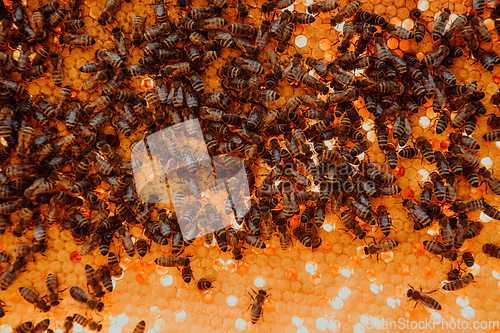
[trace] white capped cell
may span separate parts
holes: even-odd
[[[183,310],[179,311],[176,311],[174,315],[176,323],[177,322],[184,322],[186,318],[186,312]]]
[[[438,323],[440,323],[442,318],[442,315],[436,311],[434,311],[431,315],[432,319],[433,317],[433,322]]]
[[[425,129],[429,127],[431,123],[430,119],[426,116],[424,116],[420,118],[419,121],[420,126]]]
[[[328,329],[328,324],[329,324],[327,319],[322,317],[320,318],[318,318],[316,322],[316,328],[321,331],[326,331],[324,330]]]
[[[339,297],[340,297],[344,300],[351,295],[351,292],[349,288],[346,287],[342,288],[339,292]]]
[[[382,327],[382,320],[380,318],[376,317],[372,317],[371,320],[372,325],[376,328],[379,329]]]
[[[388,306],[391,306],[389,307],[394,308],[400,305],[400,299],[398,298],[394,299],[396,298],[388,297],[387,302]]]
[[[150,316],[157,319],[161,317],[161,309],[155,306],[153,306],[150,310],[151,313]]]
[[[317,263],[313,262],[307,262],[305,266],[305,270],[311,274],[314,274],[316,272],[317,268]]]
[[[369,130],[373,129],[374,125],[374,121],[370,119],[368,119],[364,121],[362,127],[365,131],[371,131]]]
[[[352,270],[346,269],[348,268],[344,268],[341,270],[341,274],[345,277],[349,278],[352,274]]]
[[[294,317],[292,318],[292,322],[295,326],[299,327],[303,325],[303,319],[299,317]]]
[[[367,315],[364,315],[360,316],[360,323],[364,324],[365,325],[369,323],[370,323],[371,317],[365,316]]]
[[[459,295],[461,296],[458,296],[456,301],[457,305],[462,306],[460,307],[465,307],[469,305],[470,304],[470,300],[469,300],[468,296],[464,295]]]
[[[115,324],[113,325],[111,325],[109,329],[109,333],[120,333],[122,332],[122,328],[119,325]]]
[[[328,326],[329,330],[331,330],[333,332],[340,332],[340,326],[341,326],[339,322],[335,320],[330,320]]]
[[[254,285],[259,288],[263,288],[265,285],[265,280],[262,276],[258,276],[258,277],[254,279]]]
[[[461,310],[461,312],[462,316],[469,320],[473,318],[475,315],[475,311],[472,307],[468,306]]]
[[[304,326],[302,326],[297,329],[297,333],[307,333],[310,331]]]
[[[223,259],[219,258],[220,259],[216,259],[215,258],[213,267],[216,271],[220,271],[224,269],[226,265],[225,261]],[[219,264],[216,264],[217,263]]]
[[[418,177],[422,180],[420,181],[427,181],[429,178],[429,172],[427,170],[423,169],[422,169],[417,172]]]
[[[492,218],[488,216],[482,212],[481,211],[479,218],[482,221],[486,223],[492,221]]]
[[[336,309],[334,310],[339,310],[343,308],[343,299],[339,297],[336,297],[336,298],[332,300],[330,304],[331,304],[332,308]]]
[[[156,332],[160,332],[162,328],[163,327],[165,326],[165,322],[161,318],[154,324],[153,328]]]
[[[237,298],[234,296],[229,296],[228,298],[227,296],[226,302],[228,305],[229,306],[233,307],[237,305]]]
[[[121,326],[122,327],[127,325],[129,321],[129,317],[125,314],[120,314],[117,318],[117,325]]]
[[[371,131],[368,131],[366,135],[367,135],[367,139],[371,142],[373,143],[377,140],[376,133],[374,130],[369,130]]]
[[[489,169],[493,166],[493,162],[491,158],[490,157],[486,157],[481,159],[481,164],[488,169]]]
[[[0,333],[11,333],[13,331],[12,327],[4,324],[0,326]]]
[[[246,330],[247,326],[247,322],[241,318],[238,318],[235,322],[235,327],[238,331],[242,331]]]
[[[307,44],[307,37],[303,35],[300,35],[295,38],[295,43],[297,47],[301,48],[306,46]]]
[[[429,9],[429,2],[426,0],[419,0],[417,5],[418,9],[424,12],[428,9]]]
[[[333,230],[333,226],[327,223],[324,223],[326,224],[322,224],[324,225],[322,226],[325,231],[329,232]]]
[[[355,325],[354,324],[353,331],[356,333],[364,333],[365,331],[365,326],[359,323]]]
[[[168,287],[172,285],[173,283],[173,277],[170,275],[165,275],[167,276],[163,276],[160,278],[160,282],[163,287]]]

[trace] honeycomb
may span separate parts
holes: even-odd
[[[479,212],[468,213],[471,220],[481,220],[486,225],[479,236],[465,243],[460,252],[473,251],[476,265],[469,269],[477,281],[458,291],[444,293],[440,287],[450,269],[450,262],[423,250],[423,242],[438,237],[437,225],[423,231],[414,231],[399,195],[372,199],[373,208],[385,204],[395,226],[389,238],[400,242],[397,248],[376,258],[365,255],[362,249],[366,243],[341,230],[343,226],[338,216],[328,215],[320,234],[323,241],[318,250],[312,251],[296,241],[290,250],[283,252],[275,235],[263,251],[248,247],[241,262],[233,261],[230,252],[222,252],[216,247],[206,247],[199,238],[185,250],[184,255],[193,256],[192,269],[196,280],[203,278],[213,281],[213,289],[201,293],[193,283],[185,284],[178,269],[159,267],[153,262],[171,248],[153,244],[143,259],[127,257],[117,240],[111,245],[111,252],[120,253],[123,276],[114,279],[115,290],[101,298],[105,306],[102,312],[89,311],[71,298],[68,289],[72,286],[86,287],[85,265],[96,267],[106,264],[106,258],[100,255],[79,255],[81,245],[75,244],[69,231],[54,227],[48,229],[47,249],[43,255],[36,254],[10,288],[0,293],[0,299],[5,302],[6,315],[0,319],[0,333],[11,333],[13,328],[26,321],[37,323],[46,318],[51,320],[50,328],[61,333],[66,316],[80,313],[102,324],[105,333],[131,332],[139,321],[146,321],[146,332],[234,332],[238,331],[321,332],[421,331],[438,332],[455,331],[456,327],[481,332],[500,332],[500,301],[498,260],[487,256],[481,249],[485,243],[500,244],[497,222]],[[154,24],[153,5],[134,0],[129,3],[123,2],[109,24],[103,27],[96,22],[104,1],[81,3],[85,32],[95,39],[95,45],[85,48],[69,48],[52,41],[63,60],[64,84],[70,84],[81,101],[93,101],[100,93],[82,91],[82,84],[90,75],[79,72],[78,68],[94,59],[96,50],[102,48],[113,49],[110,34],[112,27],[120,26],[125,33],[129,33],[131,19],[138,14],[147,14],[147,28]],[[419,8],[430,32],[435,15],[446,6],[452,11],[451,19],[471,12],[471,4],[460,1],[427,1],[361,1],[363,10],[386,16],[393,24],[412,30],[414,23],[409,14],[412,9]],[[297,25],[293,39],[294,45],[281,58],[288,60],[296,53],[330,61],[337,55],[336,43],[340,38],[341,29],[330,25],[331,13],[322,13],[309,25]],[[498,66],[491,72],[485,71],[477,61],[466,55],[456,59],[452,70],[460,83],[478,82],[485,95],[487,115],[496,113],[496,107],[488,101],[498,91]],[[421,185],[437,167],[431,163],[418,159],[400,159],[397,184],[405,198],[420,198]],[[57,275],[61,289],[62,302],[48,313],[41,313],[19,295],[18,288],[24,286],[37,290],[42,296],[46,292],[45,277],[50,272]],[[425,136],[433,139],[434,150],[447,149],[446,134],[438,135],[430,128],[437,116],[432,109],[432,103],[419,107],[419,114],[410,114],[413,137]],[[481,143],[479,153],[481,164],[500,176],[499,146],[480,139],[489,130],[485,117],[480,117],[473,137]],[[439,290],[431,294],[444,308],[440,311],[431,311],[407,299],[406,294],[409,285],[426,291]],[[50,102],[56,103],[59,90],[46,73],[26,86],[31,95],[45,94]],[[248,294],[249,288],[266,290],[270,296],[264,305],[263,317],[256,326],[251,324],[249,306],[253,303]],[[464,179],[460,178],[458,199],[483,198],[495,207],[499,202],[484,183],[472,192]],[[396,51],[429,52],[435,48],[431,38],[428,33],[421,44],[391,38],[387,45]],[[18,239],[8,230],[1,238],[1,250],[9,254],[20,241],[31,242],[32,231]],[[303,87],[292,87],[285,83],[275,90],[283,97],[270,105],[278,107],[287,103],[285,96],[305,94]],[[372,117],[358,100],[355,105],[365,120],[362,128],[374,139]],[[250,14],[243,22],[258,25],[263,18],[259,3],[251,3]],[[481,48],[498,52],[498,35],[493,31],[493,21],[486,19],[485,24],[492,32],[492,42],[481,42]],[[367,154],[372,163],[384,163],[387,157],[374,143]],[[132,79],[126,83],[131,90],[142,91],[150,84],[147,80]],[[223,64],[230,54],[223,54],[205,73],[207,78],[216,77],[216,68]],[[130,144],[139,136],[136,132],[129,141],[122,139],[120,152],[125,156],[130,153]],[[129,61],[142,57],[142,48],[130,46]],[[311,1],[296,1],[293,10],[304,12]],[[142,236],[142,228],[131,226],[130,233],[135,240]],[[211,89],[218,89],[219,79],[209,79],[204,83]],[[169,16],[176,17],[181,9],[169,3]],[[29,2],[26,7],[28,16],[38,6],[38,2]],[[231,7],[225,9],[226,17],[236,17],[235,9]],[[382,238],[381,230],[372,230],[377,240]],[[76,324],[73,332],[89,330]],[[67,132],[60,122],[58,128],[62,136]],[[435,327],[424,326],[428,321],[439,322]],[[339,1],[340,8],[348,4],[344,1]],[[10,221],[16,221],[17,215],[13,214]],[[488,17],[489,7],[483,17]]]

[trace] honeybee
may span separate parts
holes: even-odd
[[[36,292],[28,288],[22,287],[18,289],[20,293],[23,298],[30,303],[34,304],[35,306],[44,312],[48,312],[49,311],[51,307],[47,304],[45,300],[40,297]]]
[[[448,46],[444,45],[440,45],[439,47],[429,53],[422,59],[422,63],[428,66],[428,65],[439,66],[444,59],[448,56],[450,52],[450,48]]]
[[[155,258],[155,263],[160,266],[167,267],[185,267],[189,266],[191,260],[187,257],[175,256],[164,256],[156,259]]]
[[[263,306],[265,301],[270,295],[265,291],[261,289],[260,289],[256,293],[252,288],[252,290],[254,294],[253,296],[249,291],[249,295],[253,301],[254,302],[251,308],[251,320],[252,324],[256,324],[262,315],[263,311]]]
[[[471,273],[467,273],[459,279],[454,281],[444,282],[442,286],[442,289],[446,291],[454,291],[465,288],[468,285],[474,281],[474,277]]]
[[[121,226],[117,231],[118,235],[127,254],[132,258],[135,253],[135,246],[125,226]]]
[[[257,248],[262,249],[266,248],[266,244],[260,239],[256,236],[248,233],[243,230],[239,230],[237,234],[239,239],[244,241],[250,245]]]
[[[24,322],[22,323],[13,330],[17,333],[27,333],[31,332],[33,327],[33,323],[30,321],[26,322]]]
[[[28,256],[32,254],[41,252],[42,254],[46,249],[46,244],[34,244],[22,243],[17,245],[14,249],[14,253],[18,256]],[[32,214],[31,212],[30,219]]]
[[[497,246],[493,244],[489,243],[483,245],[482,250],[484,253],[490,256],[495,258],[500,259],[500,248]]]
[[[136,326],[133,331],[133,333],[144,333],[145,331],[145,329],[146,325],[144,320],[141,320]]]
[[[295,23],[304,24],[310,24],[314,22],[315,20],[315,16],[308,13],[301,13],[294,10],[292,13],[291,19],[290,21]]]
[[[40,48],[35,54],[31,62],[32,66],[37,66],[43,64],[48,57],[50,52],[49,47],[42,47],[44,48]],[[3,61],[1,62],[7,62],[5,61],[7,60]]]
[[[435,41],[440,40],[444,33],[451,14],[451,11],[447,8],[445,8],[439,15],[437,19],[434,21],[432,31],[433,40]]]
[[[62,21],[66,19],[66,11],[67,10],[63,9],[61,10],[57,10],[52,13],[48,15],[46,13],[46,31],[50,31],[59,26]]]
[[[385,62],[390,62],[392,58],[393,57],[391,52],[386,43],[385,39],[381,33],[376,33],[374,34],[375,40],[374,38],[377,55],[379,59]]]
[[[117,68],[124,68],[124,63],[122,59],[119,55],[109,51],[109,50],[102,48],[96,51],[96,58],[100,60],[101,61],[105,62],[111,66]],[[118,51],[124,52],[125,51],[120,49],[122,48],[118,48]]]
[[[414,225],[414,229],[416,230],[420,230],[427,227],[431,224],[432,220],[431,219],[425,210],[419,205],[411,200],[405,199],[403,203],[403,205],[407,210],[411,216],[413,216],[415,224]]]
[[[50,324],[50,319],[45,319],[41,321],[36,325],[35,326],[31,332],[34,333],[38,333],[45,332]]]
[[[417,138],[416,143],[415,142],[416,147],[420,149],[421,152],[425,159],[429,162],[433,162],[434,158],[434,152],[432,146],[429,142],[425,137],[421,136],[422,137]]]
[[[334,92],[333,94],[329,94],[326,101],[330,104],[337,104],[343,102],[347,102],[355,100],[359,97],[360,92],[356,89],[349,88],[349,89],[342,90]]]
[[[294,25],[290,23],[286,26],[281,34],[276,48],[276,52],[279,53],[284,53],[293,34],[294,30]]]
[[[104,6],[100,12],[98,19],[98,23],[101,25],[106,25],[107,21],[113,16],[118,9],[119,5],[119,0],[107,0],[104,5]]]
[[[73,299],[79,302],[86,304],[90,309],[99,311],[99,312],[103,310],[104,304],[101,302],[96,298],[90,295],[78,286],[73,286],[70,290],[70,294]]]
[[[339,13],[335,16],[334,20],[335,24],[339,24],[346,20],[347,19],[355,15],[359,10],[361,6],[361,3],[357,1],[353,1],[355,2],[352,2],[346,6],[339,9]]]
[[[87,35],[67,34],[59,36],[59,43],[64,45],[77,46],[77,47],[90,46],[94,45],[96,42],[94,39]]]
[[[85,267],[85,274],[87,279],[87,283],[92,289],[92,290],[96,297],[101,297],[103,296],[105,292],[103,291],[102,286],[99,280],[98,276],[92,266],[91,266],[87,264]]]
[[[456,36],[461,32],[468,21],[468,16],[465,14],[461,14],[453,21],[448,29],[444,33],[442,37],[443,41],[448,41],[452,39]]]
[[[390,34],[401,39],[406,39],[404,40],[412,39],[414,38],[414,34],[412,32],[398,26],[396,26],[392,24],[388,24],[385,28],[386,31]]]
[[[329,71],[333,76],[336,81],[340,84],[344,86],[354,86],[355,80],[354,75],[353,75],[349,72],[334,64],[333,64],[329,66]],[[322,75],[318,73],[318,75],[320,75],[321,76]],[[306,63],[307,65],[307,60]]]
[[[257,33],[257,30],[251,25],[247,24],[235,23],[236,24],[232,24],[227,27],[230,32],[236,35],[245,37],[251,39],[255,37]]]
[[[364,239],[366,235],[366,231],[362,228],[353,216],[347,212],[342,212],[341,215],[341,219],[346,229],[351,232],[355,237],[360,239]]]
[[[320,1],[314,2],[310,5],[307,8],[307,12],[311,14],[314,14],[323,13],[335,10],[338,6],[337,2],[330,0],[326,0],[328,1]]]
[[[59,305],[59,303],[58,284],[57,276],[51,273],[47,275],[46,282],[47,287],[50,293],[48,296],[48,302],[49,300],[51,306],[55,306]]]
[[[423,293],[421,289],[418,291],[414,290],[414,288],[410,286],[410,288],[407,292],[407,297],[424,306],[433,310],[441,310],[442,308],[440,304],[434,299],[426,294],[429,294],[435,292],[436,290],[431,291],[426,293]]]
[[[113,252],[109,252],[108,259],[108,266],[111,272],[111,275],[114,276],[119,276],[121,275],[123,271],[122,268],[119,263],[118,259],[114,253]]]
[[[139,15],[138,15],[133,18],[132,23],[132,43],[136,46],[138,46],[142,44],[143,39],[143,35],[145,31],[145,18]]]
[[[492,132],[487,132],[487,133],[483,135],[483,139],[487,141],[500,141],[500,131],[490,131]]]
[[[441,256],[450,260],[451,261],[455,261],[457,258],[457,253],[451,249],[447,249],[444,244],[438,242],[432,241],[424,241],[423,243],[426,250],[430,252],[439,256]]]
[[[479,162],[475,155],[474,155],[470,152],[459,145],[455,145],[453,144],[449,146],[449,150],[453,156],[460,158],[462,162],[474,168],[478,166]]]
[[[177,63],[172,65],[168,65],[162,68],[162,75],[163,75],[170,78],[180,75],[184,75],[188,74],[191,70],[191,64],[188,62],[179,62]],[[196,89],[195,85],[192,84],[194,89]]]
[[[377,254],[377,258],[379,253],[383,252],[387,252],[392,250],[398,246],[400,242],[393,240],[386,240],[388,241],[384,241],[377,243],[370,244],[370,245],[363,248],[365,255],[370,255]]]
[[[210,280],[204,279],[200,279],[197,283],[197,288],[202,291],[205,291],[210,289],[213,288],[212,282]]]
[[[484,225],[483,223],[479,221],[475,221],[475,222],[469,224],[466,229],[465,232],[465,238],[469,239],[478,236],[482,229],[484,229]]]
[[[264,20],[263,22],[262,20],[261,26],[258,28],[255,42],[258,48],[262,50],[263,49],[264,49],[267,44],[268,40],[268,36],[270,32],[271,23],[268,21]]]
[[[478,174],[482,176],[490,189],[491,189],[493,193],[498,194],[496,195],[500,194],[500,182],[497,178],[493,176],[492,172],[484,167],[482,167],[478,170]]]
[[[475,260],[473,255],[470,251],[466,251],[468,252],[463,253],[462,258],[463,262],[467,265],[466,266],[470,268],[470,267],[474,266],[475,262]]]

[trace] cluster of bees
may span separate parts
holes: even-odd
[[[63,326],[63,332],[67,333],[72,331],[75,323],[79,324],[83,328],[87,328],[92,331],[100,332],[102,329],[102,324],[96,322],[82,315],[78,314],[74,314],[73,316],[67,316]],[[45,319],[33,326],[33,322],[29,321],[21,323],[20,325],[16,327],[16,332],[23,333],[41,333],[45,332],[50,333],[54,333],[54,331],[49,328],[50,323],[50,319]],[[140,321],[136,326],[133,331],[133,333],[144,333],[146,325],[144,321]]]
[[[500,212],[484,200],[459,201],[457,185],[460,175],[472,187],[480,187],[480,177],[494,194],[500,194],[500,182],[490,170],[478,165],[479,142],[470,137],[479,118],[487,113],[477,83],[460,84],[451,70],[455,58],[465,54],[454,38],[460,34],[467,48],[488,72],[500,61],[498,55],[480,48],[480,40],[491,42],[491,34],[483,23],[484,1],[474,1],[474,14],[460,15],[446,28],[452,12],[444,8],[431,29],[436,47],[420,60],[409,51],[401,57],[387,46],[387,38],[423,41],[426,31],[422,14],[417,8],[410,13],[416,27],[413,32],[389,23],[385,17],[361,10],[361,3],[356,1],[341,7],[332,0],[313,2],[304,13],[287,10],[294,0],[275,0],[264,3],[261,8],[267,19],[257,26],[244,23],[250,12],[244,0],[236,0],[237,17],[228,17],[226,0],[215,0],[211,5],[192,7],[184,0],[178,1],[179,17],[169,17],[165,3],[155,3],[156,24],[146,30],[145,16],[134,16],[129,33],[115,27],[111,32],[114,49],[99,48],[95,53],[95,61],[79,68],[90,75],[81,88],[90,93],[102,87],[102,95],[88,103],[76,99],[70,86],[62,87],[55,106],[44,95],[30,96],[23,83],[38,79],[49,69],[54,85],[60,88],[65,80],[61,59],[46,46],[52,33],[61,45],[84,48],[95,44],[95,39],[80,33],[85,24],[80,19],[79,1],[71,0],[64,10],[58,1],[39,6],[28,18],[22,1],[14,0],[9,8],[0,8],[0,47],[17,50],[17,59],[6,50],[0,52],[0,135],[3,145],[0,149],[0,233],[11,232],[18,238],[32,230],[34,242],[17,244],[14,259],[1,252],[0,263],[10,263],[0,278],[2,291],[10,287],[28,262],[47,249],[47,228],[58,227],[69,230],[85,256],[98,250],[109,262],[96,270],[88,264],[85,268],[89,291],[72,285],[69,296],[91,310],[103,311],[105,304],[99,299],[113,290],[112,277],[123,274],[117,256],[109,249],[116,235],[128,256],[145,256],[152,241],[160,245],[172,244],[171,253],[154,260],[159,266],[180,268],[185,283],[193,280],[190,258],[181,254],[200,235],[209,247],[216,243],[222,252],[231,251],[234,260],[244,260],[244,243],[261,250],[276,233],[283,250],[288,250],[295,239],[313,251],[323,243],[319,233],[328,212],[339,216],[347,231],[363,241],[370,231],[365,227],[379,227],[385,238],[394,233],[387,206],[372,207],[371,198],[398,195],[401,191],[392,172],[403,159],[422,157],[437,168],[423,185],[419,202],[406,198],[403,203],[416,231],[430,228],[435,220],[439,226],[439,240],[424,241],[425,250],[454,262],[465,240],[475,238],[485,226],[480,221],[470,221],[466,213],[478,210],[499,221]],[[214,223],[222,214],[214,205],[189,205],[177,214],[152,202],[139,200],[134,184],[134,162],[120,154],[120,139],[137,137],[138,132],[152,133],[192,119],[201,119],[204,139],[210,153],[222,155],[227,174],[234,174],[237,157],[242,157],[251,195],[243,198],[228,197],[224,213],[236,215],[235,225],[204,233],[193,227],[196,233],[184,241],[178,219],[194,227],[203,216]],[[319,13],[332,13],[331,25],[343,25],[338,54],[330,63],[298,53],[284,61],[297,25],[311,24]],[[439,115],[434,130],[439,135],[451,128],[447,152],[436,151],[424,135],[412,140],[412,126],[409,117],[431,98],[433,111]],[[370,162],[367,154],[372,144],[362,128],[363,120],[353,102],[361,100],[374,120],[377,145],[386,154],[388,169]],[[23,298],[45,313],[60,302],[57,277],[51,273],[47,278],[48,296],[42,297],[35,291],[23,286],[18,290]],[[173,199],[183,204],[186,196],[201,197],[202,187],[193,180],[200,163],[183,149],[180,155],[187,170],[182,177],[189,193],[178,192]],[[459,266],[451,270],[442,289],[448,291],[467,287],[475,278]],[[261,289],[248,295],[252,298],[251,323],[257,323],[269,293]],[[383,239],[363,247],[366,255],[377,255],[397,248],[399,241]],[[154,81],[154,89],[143,92],[123,90],[127,80],[147,77]],[[70,333],[74,322],[100,332],[102,325],[77,314],[67,318],[63,330]],[[97,22],[106,27],[119,8],[119,0],[107,0]],[[406,295],[425,306],[439,311],[441,305],[425,293],[411,288]],[[482,137],[487,141],[500,141],[499,120],[493,114],[487,121],[492,130]],[[17,332],[46,332],[50,322],[45,320],[35,326],[30,321],[17,326]],[[216,64],[221,88],[211,91],[206,87],[207,73]],[[144,48],[143,57],[130,66],[129,44]],[[500,259],[500,247],[486,243],[483,252]],[[128,227],[142,225],[144,237],[134,241]],[[213,282],[202,278],[196,282],[199,290],[210,290]],[[291,85],[297,95],[280,96],[281,85]],[[461,258],[467,267],[474,265],[474,255],[466,251]],[[237,215],[238,206],[248,204],[248,215]],[[265,175],[255,174],[257,164],[269,170]],[[439,202],[449,204],[452,214],[446,215]],[[500,18],[500,5],[491,12],[492,19]],[[144,332],[146,324],[142,320],[133,332]],[[299,224],[289,225],[292,218],[299,217]],[[363,71],[363,77],[353,75],[353,71]],[[233,58],[221,59],[227,54],[238,54]],[[284,99],[281,107],[269,107]]]

